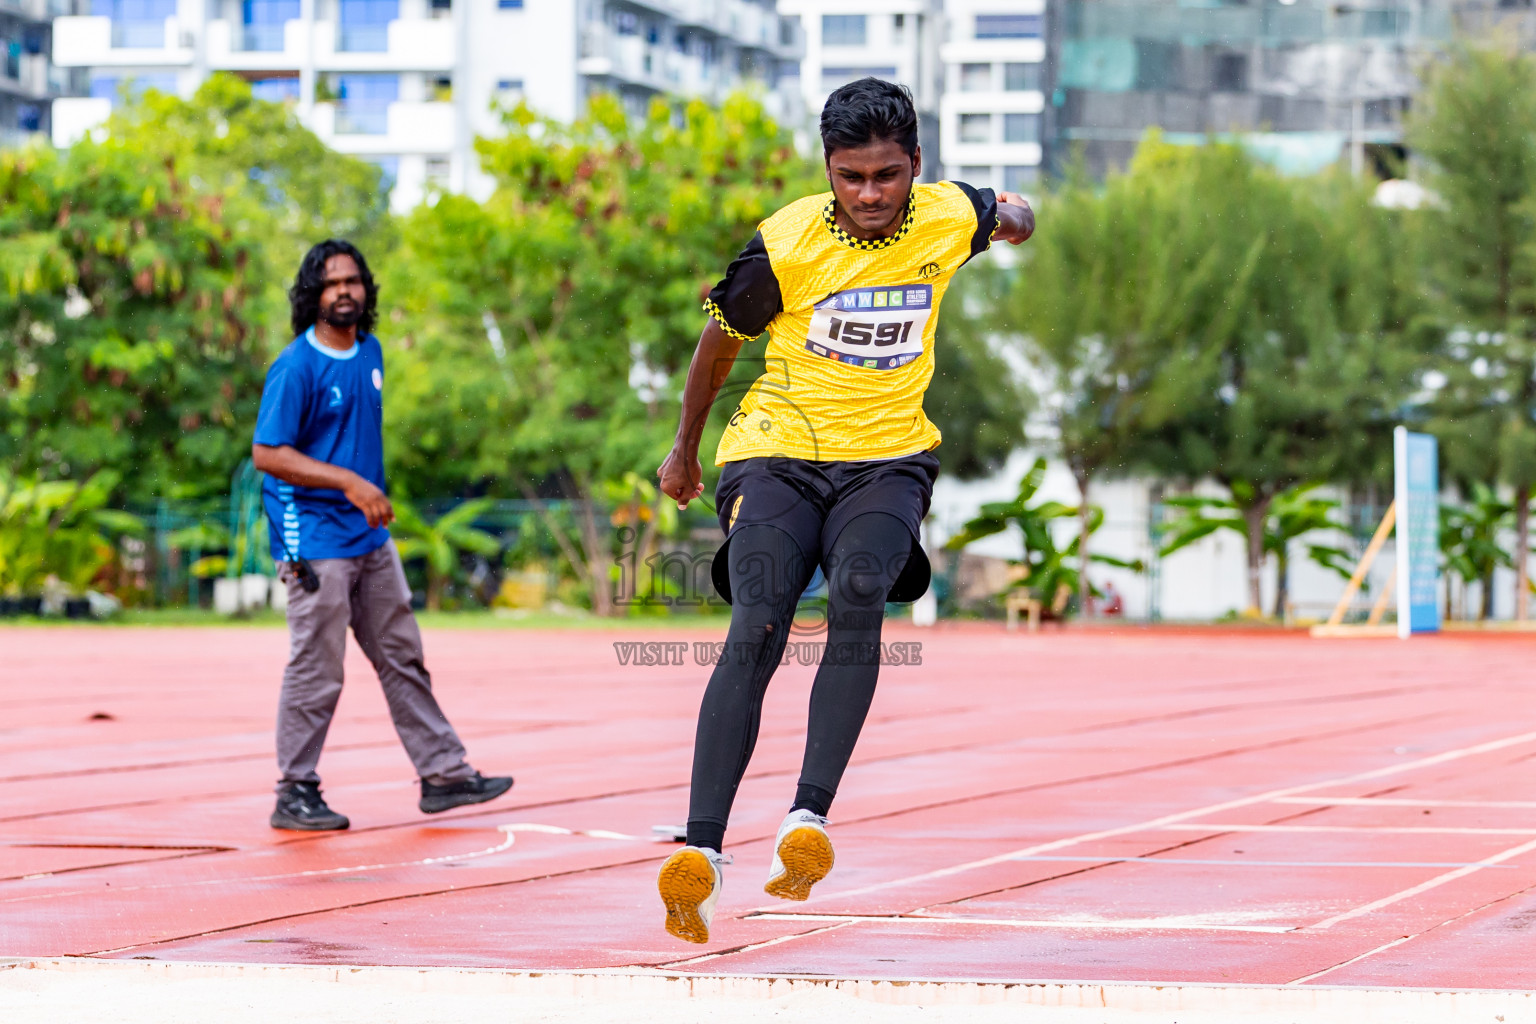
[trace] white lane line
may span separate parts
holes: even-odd
[[[531,833],[580,836],[651,843],[657,841],[650,837],[635,836],[603,830],[573,830],[562,827],[532,823],[510,823],[496,826],[497,831],[504,833],[504,839],[492,847],[467,853],[446,855],[402,862],[360,865],[257,876],[234,876],[188,881],[114,887],[114,893],[121,893],[275,881],[304,878],[352,874],[372,871],[419,867],[442,863],[469,861],[503,852],[514,846],[517,833]],[[0,904],[17,903],[60,898],[87,893],[100,896],[99,890],[76,890],[43,893],[1,900]],[[129,862],[129,866],[144,862]]]
[[[1405,834],[1486,835],[1536,835],[1536,828],[1447,827],[1419,826],[1276,825],[1196,822],[1192,823],[1173,823],[1147,829],[1147,831],[1176,831],[1224,833],[1300,833]]]
[[[1536,849],[1536,839],[1491,856],[1474,864],[1439,875],[1420,884],[1311,925],[1305,926],[1303,930],[1310,931],[1327,929],[1337,924],[1356,918],[1470,875],[1486,867],[1497,865],[1504,861]]]
[[[1026,919],[909,915],[890,916],[874,915],[803,914],[791,912],[752,914],[752,918],[774,918],[788,920],[879,924],[904,926],[929,925],[954,926],[972,925],[1029,929],[1138,931],[1215,931],[1279,934],[1297,931],[1297,925],[1261,925],[1208,922],[1179,917],[1111,920],[1095,918],[1087,919]]]
[[[1300,985],[1359,962],[1380,953],[1409,941],[1416,936],[1404,936],[1390,941],[1343,962],[1285,983],[1290,986]]]
[[[1158,865],[1181,865],[1303,868],[1367,868],[1390,869],[1413,868],[1452,868],[1473,866],[1471,862],[1418,862],[1278,861],[1239,859],[1199,859],[1152,856],[1047,856],[1013,858],[1023,862],[1116,864],[1125,863],[1142,863]],[[1514,865],[1490,865],[1490,867],[1506,870],[1514,869]]]
[[[794,933],[724,951],[658,964],[658,968],[670,968],[695,965],[717,959],[749,952],[795,940],[823,934],[846,927],[851,924],[856,923],[856,919],[832,918],[817,918],[812,919],[835,921],[830,927],[818,928],[804,932]]]
[[[1317,806],[1382,806],[1428,808],[1440,807],[1447,808],[1536,809],[1536,801],[1496,801],[1424,799],[1375,797],[1282,797],[1274,799],[1275,803]]]
[[[1266,792],[1160,817],[1135,824],[1091,832],[1035,845],[943,868],[847,890],[826,893],[811,900],[841,899],[948,877],[1004,863],[1021,856],[1033,856],[1089,842],[1152,830],[1162,826],[1212,814],[1274,801],[1278,798],[1383,778],[1536,741],[1536,730],[1448,751],[1399,764],[1312,783],[1278,788]],[[772,905],[757,909],[772,910]]]

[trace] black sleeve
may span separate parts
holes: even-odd
[[[992,238],[1000,224],[995,193],[991,188],[977,189],[964,182],[952,181],[969,198],[975,211],[977,227],[971,241],[970,253],[971,257],[988,250],[991,244]]]
[[[760,231],[728,267],[725,276],[710,293],[703,307],[730,335],[744,341],[749,341],[763,333],[768,324],[783,309],[780,287],[773,270]]]

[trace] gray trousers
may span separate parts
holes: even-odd
[[[347,626],[377,671],[395,729],[420,778],[438,784],[470,777],[475,773],[465,760],[466,751],[432,694],[430,676],[425,667],[420,634],[410,606],[410,593],[395,545],[392,540],[371,553],[351,558],[319,559],[309,561],[321,584],[317,592],[306,592],[288,565],[279,562],[279,578],[286,583],[288,594],[287,617],[290,635],[290,658],[284,673],[275,740],[282,784],[319,781],[316,767],[343,685],[343,665]]]

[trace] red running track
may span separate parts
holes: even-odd
[[[922,665],[889,667],[833,817],[838,866],[807,904],[779,903],[761,893],[772,834],[794,789],[811,670],[787,666],[770,689],[761,740],[727,840],[733,856],[710,947],[686,946],[663,933],[652,878],[671,845],[650,841],[651,826],[683,820],[695,712],[706,669],[619,664],[614,640],[714,640],[716,631],[432,631],[426,641],[437,688],[479,768],[518,776],[509,797],[431,819],[416,812],[413,774],[393,735],[373,675],[357,651],[323,767],[327,798],[354,821],[351,832],[311,836],[271,831],[271,722],[287,638],[274,629],[0,628],[0,957],[74,955],[161,960],[571,969],[654,967],[708,973],[935,979],[1138,981],[1536,989],[1536,684],[1536,641],[1518,638],[1323,641],[1267,632],[1093,630],[1029,636],[976,625],[924,630],[892,626],[886,640],[922,642]]]

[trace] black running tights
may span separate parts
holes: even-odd
[[[783,655],[797,602],[815,570],[788,534],[770,525],[745,526],[733,536],[728,552],[733,605],[725,651],[715,667],[703,699],[696,735],[687,843],[719,850],[730,810],[756,743],[766,688]],[[847,765],[872,701],[878,677],[881,629],[886,597],[911,552],[912,534],[898,518],[877,512],[858,515],[840,533],[827,560],[828,608],[826,646],[811,692],[806,746],[795,804],[825,815]]]

